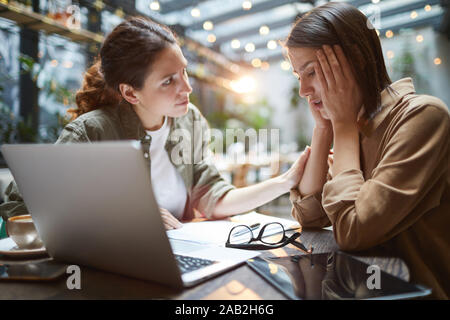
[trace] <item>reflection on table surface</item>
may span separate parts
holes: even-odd
[[[69,274],[63,276],[57,280],[46,282],[0,282],[0,299],[152,299],[156,298],[197,300],[202,299],[255,299],[273,300],[286,299],[286,296],[270,285],[247,265],[244,264],[193,287],[178,291],[163,285],[122,276],[87,267],[81,266],[81,290],[68,290],[66,283]],[[320,229],[303,229],[300,239],[306,247],[313,245],[315,253],[321,253],[335,251],[339,249],[334,239],[332,231]],[[378,257],[369,252],[368,254],[357,258],[369,264],[377,264],[383,270],[408,281],[409,277],[408,269],[401,259],[389,257]],[[264,252],[263,257],[273,256],[278,257],[301,254],[294,246],[289,245],[285,247]],[[12,263],[17,264],[31,263],[37,260],[28,260],[9,259],[5,257],[0,257],[0,264]],[[42,258],[38,261],[47,260]]]
[[[326,253],[309,255],[298,255],[258,258],[250,259],[249,263],[251,267],[269,282],[291,299],[322,300],[334,300],[361,299],[413,297],[425,294],[415,286],[381,271],[379,267],[375,265],[370,266],[357,260],[346,254],[339,252]]]

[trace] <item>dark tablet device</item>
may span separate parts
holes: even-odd
[[[426,296],[432,292],[429,288],[407,282],[382,271],[377,265],[370,266],[342,252],[332,252],[319,254],[264,258],[258,257],[248,260],[247,264],[256,272],[290,299],[299,300],[371,299],[407,299]]]
[[[57,279],[66,273],[68,265],[64,264],[54,261],[43,261],[43,262],[16,264],[0,264],[0,281],[4,280],[25,281],[49,281]]]

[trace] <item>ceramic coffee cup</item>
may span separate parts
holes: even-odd
[[[32,249],[39,248],[43,246],[43,244],[33,223],[32,219],[30,215],[22,215],[9,218],[6,224],[6,229],[7,233],[20,249]]]

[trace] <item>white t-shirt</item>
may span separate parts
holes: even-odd
[[[182,217],[185,207],[187,196],[187,190],[181,176],[174,166],[170,161],[169,156],[165,148],[165,144],[169,134],[170,130],[167,117],[165,117],[164,124],[160,129],[153,131],[146,131],[146,133],[152,137],[150,148],[150,152],[151,166],[150,170],[151,174],[151,180],[155,197],[159,207],[167,209],[172,215],[179,219]]]

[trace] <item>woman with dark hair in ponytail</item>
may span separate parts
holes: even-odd
[[[448,108],[442,101],[434,97],[416,94],[410,77],[392,83],[387,73],[378,36],[365,15],[349,4],[331,2],[310,11],[295,23],[285,43],[294,74],[300,81],[299,95],[306,98],[315,121],[310,154],[299,187],[291,190],[292,214],[305,227],[323,227],[332,225],[336,241],[342,250],[355,251],[377,247],[384,254],[391,254],[403,258],[410,270],[411,280],[433,288],[433,297],[448,299],[450,295],[450,193],[449,146],[450,124]],[[330,149],[333,144],[333,157],[329,158]]]
[[[299,182],[309,151],[304,152],[290,169],[282,175],[248,187],[237,189],[224,180],[208,156],[208,124],[196,107],[189,103],[189,95],[192,91],[186,72],[187,63],[174,35],[169,28],[144,18],[132,18],[119,24],[106,38],[101,48],[99,58],[86,72],[81,90],[76,95],[77,108],[68,110],[72,115],[72,120],[64,129],[56,143],[90,142],[112,140],[127,140],[132,139],[141,141],[143,156],[150,167],[151,179],[156,199],[159,204],[164,224],[169,229],[181,227],[179,221],[194,218],[194,208],[208,218],[221,218],[251,210],[266,203],[287,192]],[[4,219],[14,215],[28,213],[14,183],[7,190],[7,202],[1,206],[0,210]],[[182,139],[181,144],[188,142],[187,148],[182,148],[183,154],[180,162],[178,141],[181,133]]]

